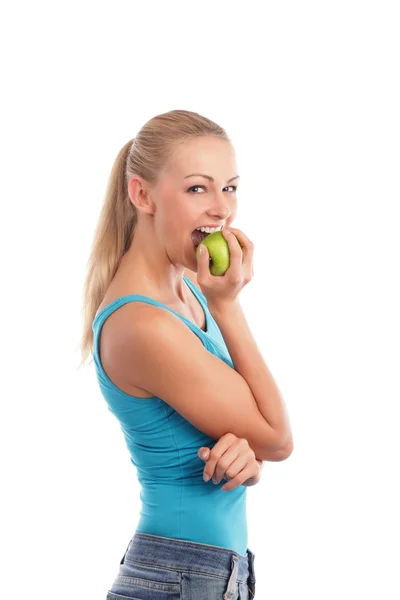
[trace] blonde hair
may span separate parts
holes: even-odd
[[[116,272],[122,257],[131,245],[138,217],[136,208],[129,198],[128,183],[132,176],[139,176],[151,186],[156,185],[161,172],[166,169],[173,158],[174,152],[180,144],[194,137],[209,135],[216,136],[232,143],[224,129],[211,120],[194,112],[183,110],[173,110],[154,117],[144,124],[134,139],[126,143],[119,152],[112,167],[108,181],[104,201],[95,231],[91,250],[87,265],[87,274],[85,279],[83,297],[83,333],[80,345],[82,360],[81,365],[85,363],[90,353],[93,353],[93,335],[92,324],[99,306]]]

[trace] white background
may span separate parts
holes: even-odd
[[[140,511],[139,486],[117,421],[107,409],[95,379],[94,366],[78,369],[83,284],[87,261],[111,166],[119,151],[151,116],[174,109],[195,110],[222,125],[233,140],[241,179],[236,223],[255,243],[254,278],[241,295],[241,303],[263,355],[286,400],[296,447],[287,462],[265,464],[261,484],[248,489],[249,548],[256,554],[257,600],[399,599],[399,445],[398,441],[399,365],[399,181],[400,149],[399,30],[398,3],[385,1],[285,2],[81,2],[18,2],[3,8],[0,40],[2,53],[1,138],[2,375],[1,380],[2,536],[1,597],[104,599],[136,524]]]

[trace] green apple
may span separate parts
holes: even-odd
[[[196,250],[196,258],[199,259],[200,246],[203,244],[207,247],[210,258],[210,273],[215,276],[223,276],[230,266],[230,257],[229,246],[221,231],[216,231],[216,232],[209,234],[201,241]],[[239,240],[235,237],[240,246],[243,247]]]

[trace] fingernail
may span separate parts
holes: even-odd
[[[204,254],[205,250],[205,248],[203,244],[202,246],[201,244],[200,249],[199,251],[200,255]]]
[[[207,481],[205,482],[209,481],[210,477],[208,474],[204,473],[203,476],[204,481]]]
[[[205,451],[201,453],[201,457],[204,459],[205,459],[207,455],[206,451]]]

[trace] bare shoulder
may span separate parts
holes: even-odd
[[[102,327],[99,337],[99,350],[102,366],[110,380],[120,389],[128,394],[145,398],[149,398],[154,395],[144,388],[137,385],[135,374],[135,362],[130,362],[128,370],[120,353],[126,342],[126,335],[135,332],[139,323],[144,323],[149,330],[155,325],[154,319],[166,319],[166,311],[159,307],[142,302],[133,302],[122,305],[107,318]]]

